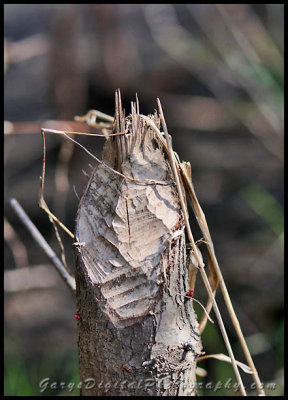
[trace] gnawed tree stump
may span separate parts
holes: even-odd
[[[76,237],[78,243],[75,247],[76,261],[77,311],[80,316],[78,323],[79,338],[78,343],[80,376],[82,383],[82,395],[196,395],[195,361],[201,350],[201,345],[192,301],[184,301],[184,295],[188,289],[188,271],[186,265],[186,250],[183,218],[172,173],[162,146],[152,130],[139,114],[138,104],[132,104],[132,115],[125,118],[122,111],[120,93],[116,93],[115,133],[122,132],[126,134],[107,138],[103,153],[103,161],[92,172],[88,185],[79,205],[76,222]],[[156,126],[161,127],[157,113],[152,118]]]

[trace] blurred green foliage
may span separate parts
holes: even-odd
[[[284,213],[283,208],[276,198],[271,195],[264,187],[260,185],[255,183],[251,183],[241,189],[240,193],[243,198],[248,202],[250,206],[269,226],[273,230],[277,236],[283,235],[284,229]]]
[[[41,355],[36,356],[32,354],[24,347],[24,343],[19,343],[12,349],[11,345],[5,355],[4,380],[4,396],[60,396],[64,395],[79,396],[80,391],[76,387],[80,381],[78,373],[78,360],[76,347],[68,352],[61,347],[55,346],[52,350],[46,348]],[[49,378],[49,383],[44,391],[41,392],[40,382],[46,378]],[[66,385],[75,383],[75,389],[69,390]],[[59,389],[50,388],[52,383],[56,383]],[[59,388],[62,381],[66,387],[63,389]]]

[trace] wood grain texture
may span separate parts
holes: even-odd
[[[125,136],[112,140],[106,147],[104,155],[108,153],[108,147],[117,144],[120,148],[124,148],[125,156],[121,151],[121,172],[125,175],[141,181],[157,180],[165,182],[171,180],[171,185],[141,184],[128,181],[109,170],[102,165],[98,165],[94,170],[91,176],[85,192],[81,200],[77,217],[76,234],[82,257],[92,282],[100,286],[103,309],[116,327],[123,327],[135,322],[148,313],[154,305],[156,299],[160,289],[164,282],[165,268],[162,257],[163,252],[169,247],[172,236],[176,229],[183,228],[182,216],[174,185],[171,179],[170,167],[150,128],[143,124],[134,132],[132,119],[131,123],[126,128],[128,132]],[[103,161],[111,164],[110,160],[103,157]],[[139,117],[134,114],[134,118]]]
[[[152,378],[153,386],[139,389],[114,389],[113,394],[149,394],[182,392],[180,380],[173,390],[170,386],[172,376],[185,377],[184,382],[195,380],[195,356],[199,351],[199,336],[197,332],[197,324],[191,302],[185,303],[179,293],[185,293],[188,287],[187,280],[186,255],[183,217],[169,164],[162,148],[150,127],[140,117],[136,104],[132,106],[132,115],[126,119],[123,114],[120,95],[116,95],[115,132],[127,132],[123,135],[107,139],[103,152],[103,162],[94,169],[79,205],[76,222],[76,236],[78,243],[76,250],[77,311],[81,316],[79,323],[79,341],[80,375],[83,380],[90,374],[98,383],[106,379],[125,379],[129,369],[130,378],[146,380]],[[93,395],[105,394],[105,390],[98,387],[94,391],[82,389],[82,394]],[[160,118],[155,114],[152,118],[158,127]],[[168,377],[168,389],[164,387],[163,378]],[[108,169],[106,165],[122,174],[121,176]],[[122,176],[133,178],[136,182],[128,180]],[[195,393],[190,384],[189,393]],[[122,367],[129,363],[128,370]],[[160,182],[151,184],[151,180]]]

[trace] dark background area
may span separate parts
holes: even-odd
[[[126,114],[130,113],[130,103],[138,93],[141,114],[152,114],[157,107],[156,98],[160,98],[174,147],[181,160],[190,161],[196,194],[207,218],[217,257],[243,331],[261,379],[266,384],[274,382],[276,388],[266,391],[271,395],[283,394],[283,151],[283,26],[284,4],[169,5],[53,4],[5,4],[4,9],[4,63],[5,168],[4,172],[5,230],[4,260],[5,288],[5,395],[39,395],[39,381],[47,377],[53,382],[79,382],[77,371],[77,341],[74,300],[43,253],[34,242],[9,206],[8,199],[15,196],[54,250],[59,254],[59,248],[49,219],[38,206],[38,192],[43,156],[41,126],[53,127],[51,120],[71,120],[93,108],[114,116],[114,91],[120,88]],[[82,169],[88,172],[93,161],[82,149],[58,135],[46,134],[47,153],[45,197],[50,208],[72,232],[78,202],[87,182]],[[235,380],[231,365],[211,358],[198,364],[208,372],[202,383]],[[218,328],[208,323],[203,335],[203,349],[207,354],[226,353]],[[217,298],[238,360],[245,362],[219,291]],[[77,137],[78,141],[99,157],[103,144],[103,138]],[[61,233],[69,265],[74,266],[70,239]],[[194,297],[205,304],[206,296],[199,276]],[[234,395],[233,390],[225,389],[215,391],[203,388],[199,393],[209,395]],[[61,390],[47,389],[42,395],[66,395],[70,393],[66,387]],[[202,238],[191,214],[192,229],[196,240]],[[252,377],[242,374],[250,394],[256,394],[250,387]],[[71,394],[78,395],[76,388]]]

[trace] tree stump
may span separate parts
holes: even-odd
[[[186,247],[183,217],[176,188],[170,166],[161,144],[148,124],[140,117],[138,104],[132,104],[132,114],[125,119],[121,104],[120,92],[116,92],[114,132],[120,135],[107,138],[103,151],[102,160],[93,171],[79,206],[76,221],[76,233],[77,243],[75,247],[76,271],[78,326],[79,371],[82,384],[82,395],[100,396],[141,395],[197,395],[195,372],[196,360],[202,348],[192,301],[185,301],[184,295],[188,290],[188,270],[186,266]],[[151,118],[159,129],[160,120],[156,112]]]

